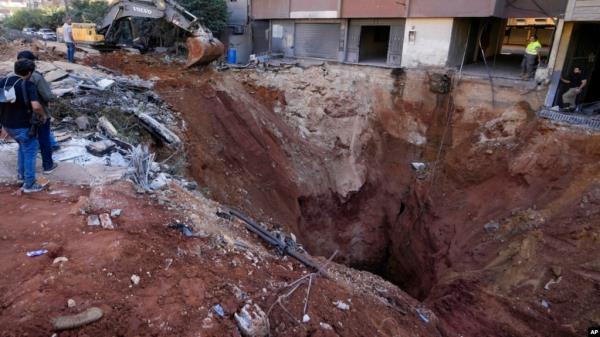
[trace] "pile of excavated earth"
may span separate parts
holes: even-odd
[[[0,274],[0,335],[7,336],[387,336],[579,336],[600,322],[600,265],[595,247],[600,239],[600,137],[587,129],[558,124],[535,116],[545,95],[518,82],[497,83],[493,91],[485,79],[463,77],[446,69],[396,70],[301,61],[261,63],[242,68],[211,67],[189,70],[165,55],[116,53],[86,56],[83,65],[67,65],[50,51],[41,53],[38,65],[60,97],[52,106],[54,128],[62,147],[55,155],[59,164],[47,191],[30,196],[19,193],[14,170],[16,144],[5,138],[0,146],[0,213]],[[31,47],[15,43],[2,46],[1,61],[9,63],[19,49]]]

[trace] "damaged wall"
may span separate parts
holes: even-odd
[[[447,62],[452,34],[453,18],[408,18],[406,21],[406,28],[404,34],[404,44],[402,56],[402,67],[415,68],[421,66],[445,66]]]

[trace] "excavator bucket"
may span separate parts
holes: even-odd
[[[225,54],[225,46],[216,38],[207,38],[203,36],[192,36],[187,39],[186,42],[188,53],[186,68],[196,65],[207,64]]]

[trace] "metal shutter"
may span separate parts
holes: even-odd
[[[337,59],[338,47],[340,36],[340,24],[315,24],[311,23],[309,24],[295,24],[295,55],[301,57],[311,57],[327,59]]]

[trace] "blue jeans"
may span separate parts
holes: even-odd
[[[31,187],[36,181],[36,158],[39,145],[36,137],[31,138],[28,136],[29,130],[28,128],[12,129],[5,128],[6,132],[19,144],[18,155],[18,159],[17,170],[18,176],[24,179],[24,187]]]
[[[74,43],[66,43],[67,47],[67,58],[70,63],[74,63],[75,61],[75,47]]]
[[[43,166],[43,170],[48,170],[52,169],[53,165],[54,165],[52,157],[52,143],[50,125],[50,118],[43,125],[39,127],[38,132],[38,140],[42,158]]]

